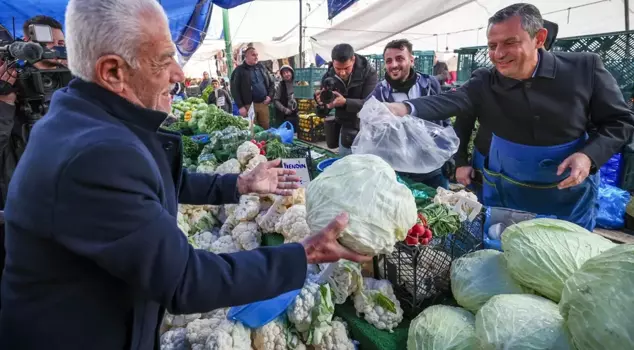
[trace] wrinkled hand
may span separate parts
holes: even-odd
[[[581,184],[589,175],[592,164],[592,162],[588,156],[582,153],[577,152],[565,159],[559,166],[557,172],[557,176],[562,175],[569,167],[571,170],[570,176],[559,183],[558,188],[561,189],[569,188]]]
[[[0,81],[7,83],[12,86],[13,86],[17,78],[17,73],[15,68],[9,68],[7,63],[0,60]],[[12,92],[6,95],[0,95],[0,101],[10,104],[14,104],[16,99],[16,94]]]
[[[263,103],[266,105],[270,104],[271,100],[272,99],[268,96],[267,96]]]
[[[474,169],[470,166],[461,166],[463,167],[458,167],[456,170],[456,180],[463,185],[466,186],[470,185],[475,175]]]
[[[293,194],[293,190],[299,188],[300,177],[295,176],[295,171],[276,167],[281,164],[281,159],[275,160],[258,164],[253,170],[246,174],[238,176],[238,190],[240,194],[256,193],[261,194],[275,194],[285,196],[289,196]]]
[[[398,117],[403,117],[407,115],[408,115],[408,111],[407,107],[405,103],[386,103],[386,105],[392,114],[393,114]]]
[[[239,112],[242,117],[247,117],[248,111],[246,107],[241,107],[240,109],[239,107]]]
[[[327,104],[327,106],[326,107],[330,109],[332,108],[341,107],[345,105],[346,103],[346,98],[342,96],[339,92],[335,91],[333,91],[333,96],[334,94],[335,98],[331,103]]]
[[[362,263],[370,261],[372,257],[361,255],[341,245],[337,240],[340,234],[346,227],[348,223],[348,213],[340,213],[334,220],[330,222],[328,226],[320,232],[307,238],[301,244],[305,247],[308,264],[325,263],[329,263],[336,262],[343,259],[355,262]]]

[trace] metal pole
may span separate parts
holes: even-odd
[[[625,24],[625,30],[628,31],[630,30],[629,11],[629,0],[624,0]]]
[[[233,64],[232,55],[233,53],[232,48],[231,31],[229,19],[229,10],[223,8],[223,28],[225,43],[226,60],[228,77],[230,78],[233,71]]]
[[[299,20],[300,18],[299,27],[299,68],[304,68],[304,64],[303,43],[303,1],[299,0]]]

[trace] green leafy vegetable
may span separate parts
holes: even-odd
[[[182,136],[183,154],[184,158],[191,159],[197,159],[202,149],[202,146],[194,141],[193,141],[191,137],[187,136]]]
[[[423,209],[422,213],[427,220],[428,225],[431,229],[436,237],[444,237],[450,234],[456,233],[460,228],[461,223],[459,215],[451,210],[450,208],[442,204],[431,204]]]
[[[289,154],[288,148],[282,143],[279,140],[275,139],[267,143],[266,148],[266,155],[269,160],[281,158],[287,158]]]
[[[395,303],[382,293],[378,293],[374,294],[375,302],[377,304],[383,308],[384,309],[392,313],[396,314],[397,312]]]

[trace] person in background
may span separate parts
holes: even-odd
[[[215,105],[226,112],[230,114],[232,113],[232,103],[231,98],[228,92],[220,87],[220,82],[216,79],[212,79],[213,92],[209,95],[207,103],[213,105]]]
[[[282,80],[279,84],[274,99],[274,103],[277,111],[284,116],[284,121],[288,121],[294,126],[294,130],[298,130],[298,104],[294,97],[294,72],[293,68],[287,65],[285,65],[280,68],[280,73]]]
[[[401,102],[410,99],[425,96],[436,95],[441,93],[440,85],[435,77],[414,71],[414,60],[412,43],[405,39],[390,41],[384,49],[383,55],[386,69],[384,80],[379,82],[371,95],[381,102]],[[421,182],[435,189],[439,187],[448,188],[448,180],[442,168],[427,174],[420,174],[400,173],[416,182]],[[449,120],[434,122],[441,126],[450,126]]]
[[[184,84],[179,82],[179,83],[174,84],[174,86],[170,93],[171,94],[173,98],[172,99],[173,102],[180,101],[187,99],[186,91]]]
[[[451,78],[449,72],[448,65],[444,62],[439,60],[437,55],[435,55],[434,58],[433,74],[436,79],[438,80],[441,85],[445,85]]]
[[[231,93],[238,108],[241,116],[246,117],[252,102],[255,110],[255,118],[254,122],[266,130],[269,129],[270,119],[268,105],[271,103],[275,93],[275,83],[272,77],[264,66],[259,62],[257,50],[253,47],[248,47],[245,52],[245,58],[244,63],[237,67],[233,72],[231,76]]]
[[[335,118],[337,133],[339,137],[339,148],[338,152],[341,157],[351,154],[351,146],[359,130],[360,124],[358,114],[368,96],[373,92],[378,80],[375,68],[370,65],[365,57],[355,53],[351,45],[343,43],[335,46],[331,52],[332,62],[328,65],[328,69],[321,81],[321,89],[314,95],[317,103],[317,114],[321,116],[327,116],[331,109],[335,108]],[[333,101],[321,101],[321,93],[326,91],[328,85],[332,85]]]
[[[200,89],[201,93],[210,85],[210,82],[209,73],[205,71],[203,74],[203,78],[199,84]]]
[[[426,97],[387,105],[395,115],[412,115],[429,120],[443,119],[455,115],[462,120],[462,127],[456,130],[462,144],[468,144],[475,121],[479,120],[483,140],[475,139],[478,150],[487,152],[483,174],[483,204],[487,206],[504,207],[544,215],[553,215],[591,230],[595,227],[599,178],[598,169],[613,155],[621,150],[634,134],[634,112],[629,110],[615,80],[607,70],[597,54],[585,52],[549,52],[543,49],[548,37],[541,14],[534,5],[519,3],[500,10],[489,19],[487,31],[489,56],[495,67],[477,69],[468,82],[452,93]],[[474,176],[473,168],[467,163],[466,152],[459,152],[456,158],[457,168],[456,177],[462,184],[469,185]]]
[[[6,235],[6,263],[1,283],[0,349],[32,350],[47,349],[82,350],[159,349],[159,330],[166,310],[174,315],[198,313],[265,300],[302,287],[306,281],[308,264],[335,262],[341,259],[363,262],[370,260],[341,246],[336,239],[347,224],[347,214],[342,213],[323,231],[312,235],[302,242],[229,254],[217,254],[192,247],[177,224],[178,203],[194,205],[236,203],[242,194],[255,193],[288,196],[298,185],[294,171],[279,168],[280,160],[262,163],[246,174],[213,174],[191,173],[182,168],[182,135],[160,129],[170,110],[170,91],[173,85],[184,80],[183,71],[174,57],[176,51],[163,7],[155,0],[69,0],[65,15],[68,44],[68,62],[75,79],[65,88],[55,91],[46,117],[36,123],[27,147],[12,179],[5,209]]]

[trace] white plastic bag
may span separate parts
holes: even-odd
[[[438,169],[458,151],[459,140],[452,127],[442,127],[438,125],[412,116],[398,117],[394,116],[384,104],[372,96],[364,105],[359,115],[360,121],[360,130],[353,143],[351,151],[355,154],[372,154],[380,157],[392,166],[393,170],[410,173],[425,174]]]

